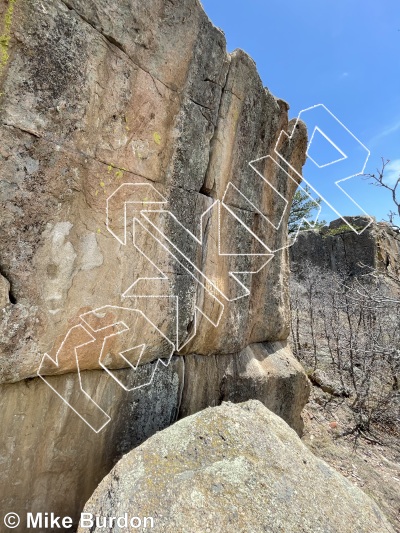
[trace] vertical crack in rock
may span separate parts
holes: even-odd
[[[180,387],[178,403],[177,402],[175,418],[174,423],[178,420],[180,416],[180,412],[184,396],[185,381],[187,369],[186,366],[185,357],[181,355],[182,367],[182,375]]]
[[[0,309],[3,308],[10,303],[15,305],[17,302],[15,295],[12,289],[12,285],[2,269],[0,267]]]
[[[68,2],[64,0],[60,0],[62,4],[66,6],[69,10],[74,12],[81,20],[87,24],[98,33],[110,44],[114,46],[120,50],[134,65],[142,70],[148,74],[154,79],[155,79],[168,89],[172,91],[176,91],[176,89],[163,82],[162,80],[156,77],[152,73],[145,69],[143,65],[135,62],[131,56],[122,43],[109,34],[104,32],[102,28],[97,27],[96,24],[86,17]]]
[[[154,184],[140,201],[153,204],[156,190],[166,198],[166,208],[197,237],[200,217],[217,198],[221,199],[230,179],[267,214],[276,210],[276,200],[252,176],[248,162],[258,154],[265,155],[282,128],[274,96],[267,97],[253,61],[241,51],[228,55],[224,36],[209,21],[197,0],[114,0],[75,0],[18,2],[18,16],[13,21],[16,36],[4,76],[0,130],[2,160],[0,182],[12,184],[1,192],[0,233],[3,321],[0,336],[0,375],[3,413],[2,430],[12,448],[2,462],[0,504],[17,512],[40,507],[45,500],[56,515],[78,517],[83,505],[118,456],[184,415],[226,399],[234,401],[256,397],[281,414],[294,428],[299,426],[299,413],[304,404],[306,377],[285,346],[273,342],[282,338],[287,316],[287,301],[281,297],[287,265],[282,253],[271,269],[262,271],[254,284],[253,302],[236,299],[220,317],[220,306],[184,267],[143,231],[143,257],[133,249],[129,228],[129,246],[111,237],[105,224],[107,198],[114,198],[110,220],[119,238],[124,236],[126,205],[139,193],[127,187],[114,197],[122,184]],[[162,294],[178,294],[183,302],[182,337],[193,332],[194,304],[218,321],[218,327],[198,316],[198,330],[182,356],[172,357],[169,365],[154,372],[157,359],[165,359],[171,348],[130,309],[136,302],[121,300],[138,275],[158,276],[157,270],[164,271],[171,283]],[[230,261],[219,254],[217,222],[209,213],[204,221],[202,242],[192,241],[169,216],[157,226],[207,277],[219,293],[236,296],[229,275]],[[123,368],[121,357],[110,367],[123,382],[138,388],[129,393],[97,367],[107,334],[107,357],[120,354],[144,343],[150,348],[135,372]],[[112,420],[98,435],[61,402],[60,397],[79,405],[84,390]],[[175,335],[175,318],[167,299],[142,298],[144,315],[167,337]],[[232,251],[249,252],[257,249],[248,232],[237,230],[228,221],[223,238],[225,255]],[[91,315],[97,327],[94,343],[87,343],[82,314],[107,306],[108,310]],[[58,366],[40,367],[44,379],[23,380],[36,374],[43,354],[58,355]],[[236,203],[243,221],[260,227],[246,203]],[[271,171],[272,184],[281,191],[290,189],[281,175]],[[126,321],[131,331],[125,335],[110,329],[112,323]],[[273,243],[283,238],[284,227],[279,234],[259,227]],[[75,349],[78,345],[81,376],[77,374]],[[150,283],[140,294],[154,296]],[[17,457],[24,457],[24,465],[16,465]],[[65,490],[57,490],[62,477]]]
[[[227,84],[231,66],[231,59],[229,54],[229,63],[221,90],[221,94],[218,109],[216,120],[216,123],[213,134],[210,140],[210,146],[208,164],[206,172],[204,178],[203,184],[199,192],[204,195],[212,198],[212,189],[207,188],[207,183],[214,147],[217,141],[217,137],[219,126],[219,122],[221,110],[223,104],[223,100],[226,89]]]

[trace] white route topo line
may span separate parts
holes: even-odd
[[[267,155],[249,162],[251,168],[281,199],[284,205],[278,224],[274,224],[234,183],[228,182],[222,200],[217,200],[200,215],[200,239],[184,226],[171,211],[164,209],[150,209],[154,205],[168,205],[168,200],[150,183],[122,183],[106,200],[106,227],[110,234],[123,246],[127,246],[127,205],[139,206],[133,217],[133,246],[161,275],[154,277],[140,276],[122,294],[121,298],[149,298],[164,299],[169,298],[175,300],[176,342],[169,339],[141,310],[111,305],[102,307],[83,314],[79,317],[83,324],[79,324],[69,329],[54,358],[45,353],[36,374],[96,433],[100,432],[112,419],[89,395],[83,388],[79,360],[78,350],[95,342],[97,338],[91,333],[98,333],[111,327],[122,327],[122,329],[104,337],[98,360],[100,366],[126,391],[132,391],[150,385],[160,362],[167,368],[174,352],[178,352],[197,335],[198,314],[204,316],[214,327],[218,327],[225,309],[221,299],[231,303],[250,295],[250,288],[240,281],[238,275],[252,275],[258,273],[272,260],[276,253],[292,245],[304,224],[312,227],[317,221],[322,208],[316,203],[317,214],[313,223],[302,219],[294,236],[289,242],[280,248],[272,250],[235,212],[226,202],[226,196],[233,189],[246,202],[276,231],[280,229],[289,208],[289,202],[263,174],[257,170],[255,164],[261,161],[269,160],[312,199],[311,195],[304,190],[299,183],[303,182],[335,212],[355,233],[360,234],[373,220],[339,184],[363,173],[370,154],[368,150],[322,103],[305,109],[300,112],[290,134],[282,130],[275,145],[274,152],[279,160]],[[322,110],[342,128],[366,153],[364,162],[359,170],[338,180],[334,183],[371,221],[360,231],[352,226],[318,191],[306,178],[302,177],[278,150],[284,136],[289,141],[293,138],[298,122],[318,110]],[[126,387],[106,365],[103,361],[107,355],[105,350],[108,339],[131,330],[123,320],[116,320],[96,329],[88,322],[88,317],[105,318],[107,309],[137,313],[157,332],[170,348],[166,363],[163,359],[158,358],[148,382],[134,387]],[[229,271],[228,274],[245,292],[233,299],[211,279],[204,274],[184,253],[150,218],[150,214],[160,214],[170,216],[173,220],[187,236],[199,245],[203,247],[203,222],[207,214],[212,214],[217,210],[218,256],[241,257],[266,256],[266,261],[257,269],[246,271]],[[172,280],[155,264],[137,242],[137,228],[146,233],[151,238],[198,283],[219,307],[218,319],[214,320],[203,309],[195,304],[193,322],[193,332],[180,344],[179,335],[180,302],[177,294],[136,294],[135,290],[141,281],[169,281],[171,287]],[[51,385],[47,377],[40,372],[47,361],[59,368],[67,340],[77,331],[88,336],[88,341],[74,346],[74,354],[80,389],[85,396],[89,406],[96,409],[100,422],[95,426]],[[221,211],[222,207],[267,251],[264,253],[223,253],[221,249]],[[320,169],[339,163],[350,158],[316,123],[307,148],[307,157]],[[316,132],[323,136],[339,153],[342,157],[320,166],[309,154]],[[148,345],[139,341],[133,346],[117,353],[132,370],[136,371]],[[115,209],[119,212],[121,208],[121,193],[129,198],[123,198],[123,235],[118,235],[114,230]],[[124,354],[140,348],[140,353],[135,366],[128,360]],[[279,162],[289,167],[291,175]],[[220,299],[216,298],[215,293],[220,294]]]

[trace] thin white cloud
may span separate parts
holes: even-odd
[[[396,160],[391,160],[389,164],[385,167],[384,178],[385,183],[389,185],[391,185],[395,184],[398,179],[400,175],[400,159],[394,159]]]
[[[377,143],[377,142],[390,135],[397,132],[400,128],[400,119],[393,124],[389,126],[384,129],[373,138],[369,143],[369,145],[373,145]]]

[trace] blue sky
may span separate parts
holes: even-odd
[[[296,117],[301,110],[317,104],[323,104],[372,152],[365,171],[372,172],[380,165],[381,157],[392,160],[386,174],[388,180],[395,180],[400,172],[400,0],[363,1],[355,0],[201,0],[205,10],[214,24],[222,29],[226,35],[229,52],[241,47],[254,59],[263,82],[276,96],[285,99],[290,105],[290,118]],[[382,219],[392,207],[390,193],[376,188],[359,178],[353,178],[346,185],[348,192],[367,213]],[[343,215],[358,214],[357,208],[349,212],[352,207],[337,188],[328,190],[332,205]],[[321,213],[328,220],[338,217],[326,206]],[[308,161],[306,171],[311,173],[317,168]],[[322,195],[328,194],[320,184]],[[321,142],[322,158],[324,149]]]

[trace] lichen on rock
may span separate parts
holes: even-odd
[[[164,533],[189,531],[193,533],[239,531],[256,533],[289,531],[343,533],[373,532],[378,533],[395,532],[374,501],[324,462],[313,455],[290,427],[256,400],[237,405],[226,403],[191,416],[158,433],[124,457],[103,480],[85,506],[84,512],[93,516],[110,517],[122,516],[121,509],[130,517],[154,517],[154,531]],[[80,527],[78,533],[98,532],[102,530],[94,524],[92,528]],[[112,531],[124,531],[115,524]]]
[[[3,396],[2,429],[14,451],[4,445],[1,452],[3,488],[0,503],[15,501],[14,510],[39,509],[44,501],[56,512],[76,517],[84,502],[120,452],[184,416],[227,399],[240,401],[258,397],[301,432],[300,412],[307,398],[308,381],[284,344],[289,334],[288,266],[285,201],[291,202],[305,158],[308,132],[301,123],[290,140],[281,140],[279,150],[296,171],[276,163],[274,150],[282,131],[291,131],[287,105],[265,89],[252,59],[240,49],[228,55],[224,34],[212,25],[197,0],[168,1],[108,0],[33,0],[18,3],[6,34],[10,57],[1,79],[0,136],[0,267],[11,284],[15,304],[3,307],[0,324],[0,380]],[[84,396],[85,385],[103,409],[101,416],[115,417],[103,432],[94,433],[77,414],[80,397],[84,399],[89,413],[93,407]],[[153,422],[147,423],[135,390],[125,395],[115,378],[127,385],[153,381],[143,396]],[[131,423],[127,437],[118,414],[129,404]],[[144,193],[137,202],[124,195],[132,186]],[[155,331],[178,347],[172,355]],[[72,440],[64,451],[64,434],[83,435]],[[179,318],[169,299],[172,295],[180,301]],[[145,290],[135,294],[135,282],[140,279]],[[145,208],[154,212],[138,215],[138,204]],[[148,317],[147,327],[137,327],[143,317]],[[257,173],[248,162],[258,160]],[[40,461],[34,453],[40,442]],[[62,498],[57,487],[63,479]],[[14,411],[22,418],[15,424]]]
[[[9,48],[11,36],[11,30],[13,18],[14,8],[17,0],[8,0],[8,5],[5,12],[2,27],[2,32],[0,36],[0,78],[2,74],[2,71],[6,65],[9,59]]]

